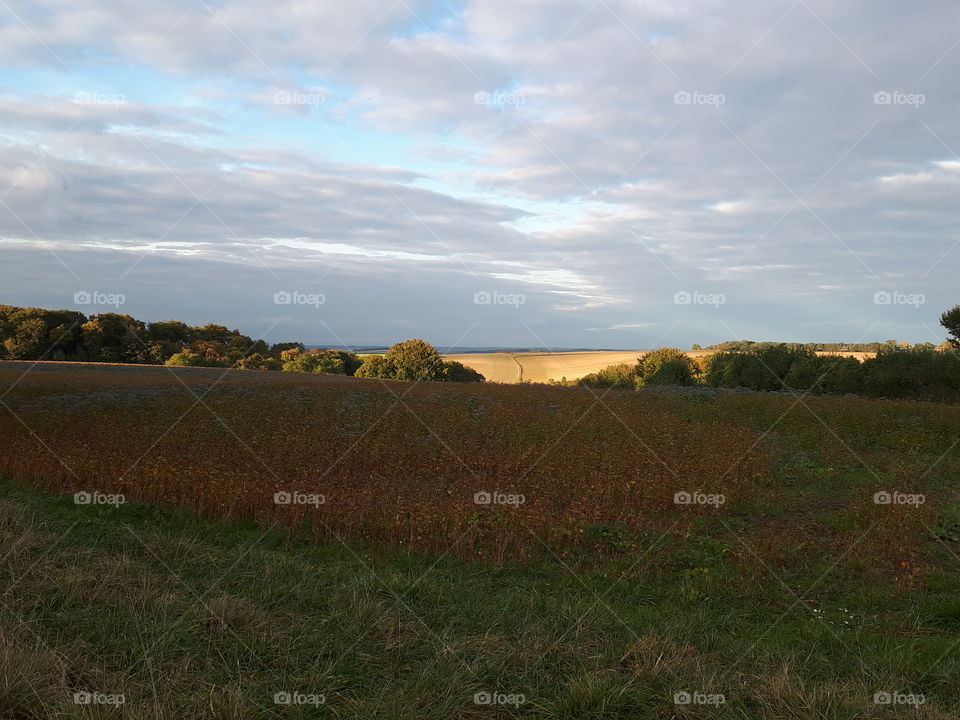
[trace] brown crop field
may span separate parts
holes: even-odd
[[[0,366],[0,382],[13,388],[6,401],[14,412],[0,419],[0,471],[62,492],[119,493],[131,499],[187,505],[219,518],[246,517],[293,527],[306,521],[314,532],[427,550],[457,549],[457,554],[495,557],[522,556],[538,539],[563,546],[578,544],[589,525],[622,522],[631,528],[667,526],[681,518],[672,497],[687,485],[736,498],[756,495],[769,461],[763,452],[750,453],[758,436],[746,426],[728,426],[722,432],[627,394],[609,395],[599,405],[591,392],[540,387],[519,390],[509,387],[395,382],[294,374],[44,364],[19,380],[21,366]],[[286,505],[274,502],[278,492],[295,499]],[[476,503],[478,492],[492,495],[487,505]],[[323,500],[296,502],[297,493]]]
[[[4,363],[0,368],[8,411],[0,420],[0,472],[61,492],[120,493],[132,499],[185,505],[219,518],[244,517],[291,527],[306,523],[315,535],[336,535],[374,543],[498,559],[526,556],[539,542],[564,550],[579,545],[592,527],[620,524],[629,531],[686,527],[698,516],[769,515],[772,507],[789,507],[799,489],[772,481],[785,452],[818,453],[828,477],[847,478],[828,495],[862,520],[878,513],[871,495],[888,485],[913,492],[936,487],[951,463],[950,444],[960,423],[960,409],[948,406],[831,398],[742,395],[703,396],[665,392],[596,392],[589,389],[395,382],[287,373],[61,364]],[[934,493],[921,511],[887,520],[877,535],[891,531],[905,549],[924,535],[923,523],[933,523],[940,495]],[[807,450],[789,450],[768,436],[768,421],[814,441]],[[896,454],[905,446],[941,459],[935,469],[920,476],[917,466]],[[674,495],[686,492],[725,496],[723,506],[676,504]],[[846,536],[821,529],[821,543]],[[863,468],[861,452],[872,458]]]

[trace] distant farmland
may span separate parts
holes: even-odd
[[[445,360],[455,360],[481,373],[488,381],[504,383],[533,382],[544,382],[565,377],[569,380],[577,379],[611,365],[636,362],[637,357],[646,354],[650,350],[616,351],[598,351],[546,352],[518,352],[464,353],[443,355]],[[868,352],[849,352],[817,351],[818,355],[850,356],[862,361],[876,354]],[[713,354],[714,350],[687,351],[690,357],[701,357]]]

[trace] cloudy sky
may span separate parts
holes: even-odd
[[[103,312],[121,294],[123,311],[144,319],[223,323],[253,336],[321,344],[383,343],[419,335],[439,345],[640,348],[742,339],[942,341],[939,313],[956,303],[960,204],[960,4],[947,0],[462,0],[164,0],[0,0],[0,303]]]

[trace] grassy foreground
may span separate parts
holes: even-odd
[[[928,549],[941,570],[926,577],[926,591],[893,597],[889,584],[849,566],[838,576],[833,563],[796,559],[787,567],[757,566],[752,573],[728,558],[737,551],[737,536],[684,541],[668,535],[645,538],[648,548],[639,553],[512,567],[362,550],[331,540],[310,541],[242,521],[211,521],[153,504],[75,505],[71,497],[43,494],[5,479],[0,487],[0,718],[260,718],[305,717],[380,718],[823,718],[955,718],[960,707],[960,605],[957,564],[948,545],[933,542]]]

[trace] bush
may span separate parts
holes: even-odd
[[[864,384],[863,393],[876,397],[907,398],[938,401],[960,400],[960,352],[952,350],[940,351],[918,348],[912,349],[884,348],[874,357],[863,362]]]
[[[707,362],[707,384],[717,387],[744,387],[760,390],[783,390],[786,384],[786,379],[795,363],[817,357],[814,352],[800,346],[783,344],[771,344],[746,352],[721,352],[711,356]],[[819,366],[811,365],[804,375],[809,375]],[[815,374],[810,382],[817,378]],[[798,377],[797,382],[803,381]]]
[[[794,389],[803,392],[835,394],[860,394],[863,389],[863,369],[861,363],[853,357],[815,356],[797,359],[789,370],[785,379],[785,384]]]
[[[320,374],[334,374],[351,375],[355,373],[361,364],[359,357],[352,353],[340,350],[325,350],[317,352],[301,353],[293,354],[292,358],[283,363],[282,370],[288,372],[300,372]]]
[[[694,372],[697,367],[686,358],[675,358],[666,361],[659,365],[653,373],[643,379],[643,385],[677,385],[686,386],[695,384]]]
[[[473,369],[468,367],[457,361],[446,361],[444,364],[444,380],[455,382],[483,382],[485,378],[482,374]]]
[[[253,353],[240,359],[237,363],[238,369],[257,370],[281,370],[281,362],[274,358],[263,355],[259,353]]]
[[[362,363],[355,373],[356,377],[377,378],[394,378],[394,370],[384,355],[369,355],[363,359]]]
[[[634,387],[637,371],[637,365],[623,363],[606,367],[596,372],[584,376],[577,381],[578,385],[594,388],[630,388]]]
[[[696,363],[684,352],[675,348],[659,348],[640,358],[637,367],[635,383],[638,388],[648,384],[659,385],[690,385],[694,384],[699,373],[699,369]]]

